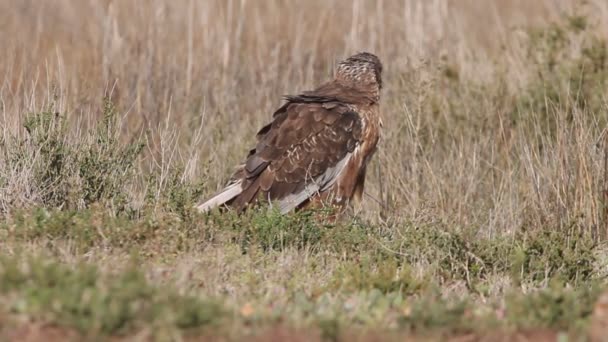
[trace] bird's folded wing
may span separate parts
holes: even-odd
[[[281,212],[285,213],[295,208],[316,193],[329,189],[344,170],[355,149],[361,143],[362,125],[360,116],[344,105],[328,103],[291,103],[282,107],[281,111],[275,114],[273,122],[262,128],[257,135],[257,146],[251,150],[242,170],[243,180],[243,191],[234,204],[238,207],[245,205],[257,196],[261,196],[273,202],[278,202]]]

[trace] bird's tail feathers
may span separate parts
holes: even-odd
[[[241,180],[229,185],[217,194],[203,203],[195,207],[201,212],[207,212],[216,207],[224,204],[240,194],[243,190],[242,185],[242,180]]]

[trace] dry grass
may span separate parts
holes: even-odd
[[[0,212],[9,227],[4,238],[20,226],[18,216],[34,208],[83,210],[99,203],[116,217],[127,211],[130,220],[151,220],[170,232],[191,217],[184,207],[218,189],[253,141],[253,134],[282,102],[280,96],[309,89],[329,77],[337,60],[361,49],[378,53],[385,66],[382,112],[385,126],[379,150],[372,162],[362,217],[380,232],[402,225],[439,227],[451,232],[467,232],[479,238],[505,239],[521,233],[564,230],[591,234],[596,242],[608,233],[608,177],[606,143],[608,67],[600,39],[608,34],[608,5],[602,0],[589,0],[583,5],[568,0],[454,1],[290,1],[98,0],[0,1]],[[240,247],[204,238],[183,246],[167,237],[167,246],[153,239],[143,265],[154,284],[172,280],[180,290],[225,297],[230,306],[240,307],[249,301],[286,307],[294,300],[280,291],[301,291],[311,296],[330,281],[349,257],[325,254],[323,244],[312,250],[288,246],[279,253],[241,255]],[[102,245],[75,248],[73,235],[28,235],[27,239],[0,242],[8,254],[50,254],[69,265],[84,259],[107,271],[129,262],[131,252],[113,241],[95,220],[90,225],[100,231]],[[29,114],[50,110],[66,116],[68,125],[53,138],[65,155],[74,155],[50,182],[36,167],[48,155],[23,127]],[[129,156],[105,150],[95,132],[104,115],[103,98],[110,97],[119,116],[117,142],[111,150],[142,140],[144,148],[131,169]],[[495,272],[486,294],[495,299],[512,286],[508,272]],[[444,293],[476,293],[469,280],[440,281]],[[89,173],[118,186],[87,197]],[[421,277],[433,260],[410,261]],[[404,237],[408,230],[391,233],[393,240],[370,235],[384,244]],[[600,269],[608,258],[601,244],[595,251]],[[98,164],[84,168],[82,153],[94,155]],[[587,18],[585,28],[563,15]],[[37,130],[54,132],[54,122]],[[162,221],[178,215],[182,223]],[[545,28],[543,37],[530,33]],[[195,232],[208,234],[205,224]],[[289,312],[292,317],[306,314]]]
[[[437,220],[458,225],[482,226],[485,233],[513,231],[524,224],[540,225],[548,219],[563,224],[581,216],[585,226],[600,226],[601,214],[600,194],[603,169],[602,153],[594,148],[603,128],[594,122],[557,127],[563,134],[545,150],[538,152],[528,131],[510,125],[511,100],[533,75],[522,27],[545,24],[576,8],[571,1],[498,1],[485,3],[430,1],[336,2],[315,1],[297,5],[283,1],[263,3],[240,1],[195,2],[80,1],[56,1],[40,4],[34,1],[1,2],[3,47],[0,66],[3,134],[20,133],[24,114],[45,108],[51,103],[70,118],[75,134],[98,116],[103,95],[111,95],[124,117],[121,130],[128,141],[146,132],[148,158],[142,161],[142,169],[157,168],[163,170],[178,159],[187,164],[183,176],[188,180],[207,179],[206,195],[222,184],[232,166],[242,158],[254,132],[280,103],[280,96],[312,87],[328,77],[336,60],[354,51],[365,49],[378,53],[386,65],[386,85],[382,106],[386,126],[380,152],[373,163],[366,207],[371,215],[380,212],[377,200],[388,210],[384,215]],[[587,10],[598,23],[598,33],[606,33],[607,8],[601,1],[590,1]],[[445,68],[458,75],[457,85],[445,85]],[[2,191],[23,194],[23,184],[13,184]],[[560,104],[551,104],[549,115],[560,116]],[[470,86],[476,82],[487,88],[480,92]]]

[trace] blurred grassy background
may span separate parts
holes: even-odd
[[[380,150],[371,168],[366,207],[375,214],[385,210],[384,216],[428,217],[458,224],[484,225],[488,232],[512,231],[524,224],[542,225],[547,220],[557,220],[560,225],[582,217],[585,225],[598,227],[601,217],[602,157],[592,149],[603,128],[596,123],[585,123],[575,135],[551,142],[540,152],[534,145],[548,136],[533,134],[545,125],[543,116],[560,116],[568,99],[549,99],[549,108],[529,108],[522,114],[518,99],[529,96],[531,84],[539,80],[540,68],[549,62],[536,54],[555,54],[566,63],[582,53],[583,37],[567,38],[567,46],[557,47],[546,41],[530,41],[529,29],[555,22],[565,15],[586,15],[594,26],[583,36],[608,34],[608,6],[602,1],[518,1],[312,1],[305,3],[286,1],[80,1],[56,0],[44,1],[0,1],[0,61],[0,92],[3,134],[22,133],[23,115],[49,107],[67,115],[75,136],[99,117],[103,96],[111,96],[121,115],[121,133],[126,142],[145,134],[147,141],[145,169],[177,160],[187,165],[183,178],[191,180],[206,178],[206,196],[222,185],[233,166],[242,159],[256,132],[281,102],[281,95],[307,90],[328,78],[336,61],[358,50],[370,50],[382,57],[386,70],[382,109],[386,127]],[[512,124],[516,112],[527,118],[525,125]],[[556,120],[565,135],[572,128]],[[533,100],[542,103],[546,96]]]

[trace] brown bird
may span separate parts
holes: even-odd
[[[379,111],[382,65],[378,57],[368,52],[362,52],[351,56],[339,63],[333,79],[311,91],[305,91],[298,95],[286,96],[286,103],[274,112],[271,122],[258,131],[256,147],[250,150],[244,164],[240,165],[224,189],[197,207],[202,213],[223,204],[240,212],[251,204],[267,201],[272,205],[276,205],[282,214],[307,207],[328,205],[340,209],[346,208],[353,199],[360,200],[363,193],[367,165],[376,150],[382,124]]]

